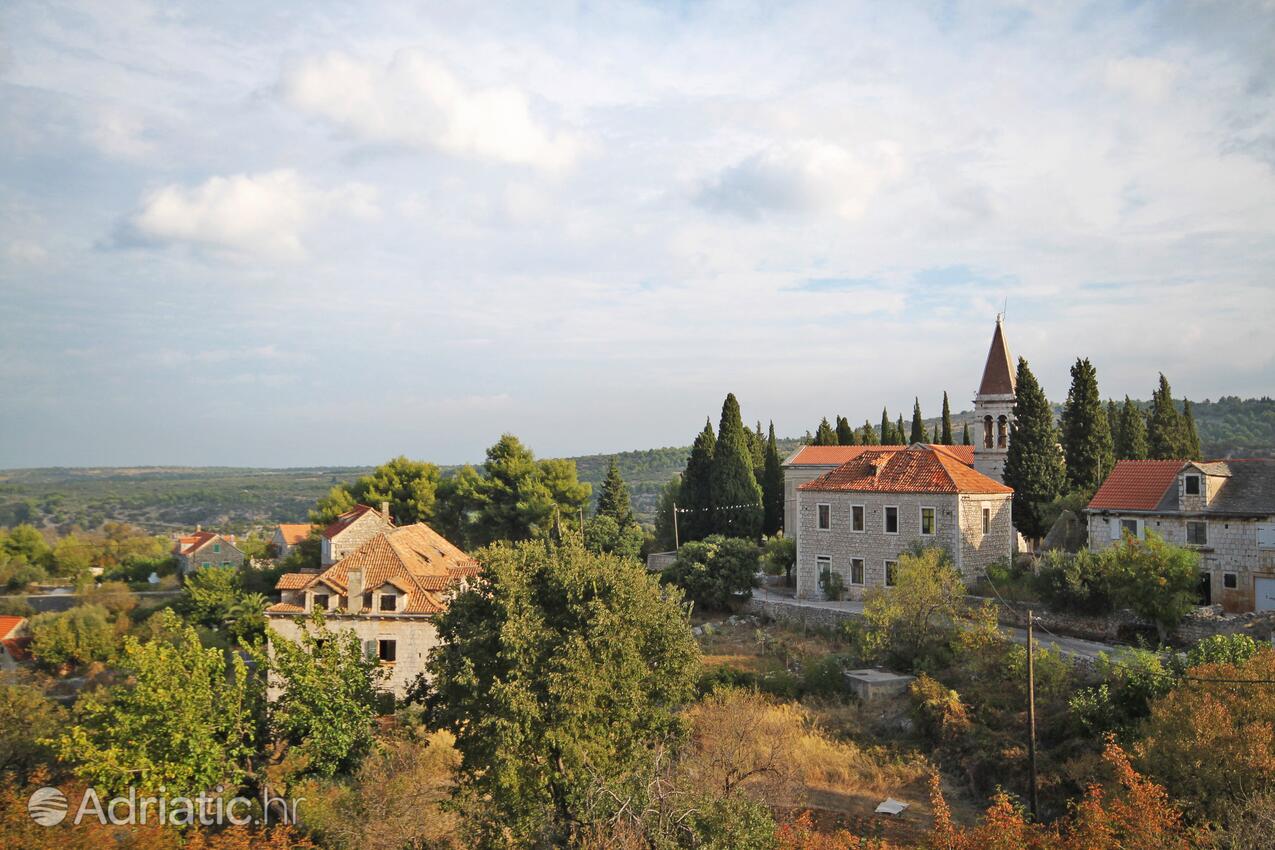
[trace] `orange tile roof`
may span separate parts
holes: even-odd
[[[0,639],[9,638],[11,634],[26,622],[26,618],[21,616],[13,615],[0,615]]]
[[[953,445],[929,444],[934,450],[944,452],[952,456],[966,465],[973,466],[974,460],[974,446],[970,445]]]
[[[285,543],[290,546],[298,544],[308,538],[314,527],[312,524],[305,523],[303,524],[278,524],[278,530]]]
[[[796,466],[821,465],[840,465],[856,458],[869,451],[880,453],[896,453],[906,450],[906,446],[894,445],[818,446],[808,445],[802,447],[785,462],[789,465]],[[936,450],[944,451],[967,465],[973,466],[974,446],[928,444]]]
[[[831,491],[1012,494],[1012,489],[976,471],[949,453],[929,446],[915,445],[901,451],[865,451],[856,458],[810,482],[800,485],[799,490]]]
[[[304,613],[305,607],[289,603],[280,602],[270,606],[265,610],[270,613],[278,613],[282,614],[287,613],[291,614]]]
[[[322,536],[331,539],[343,531],[368,512],[377,513],[376,509],[369,506],[360,504],[340,515],[322,531]]]
[[[1089,510],[1155,510],[1165,496],[1170,486],[1174,485],[1179,472],[1187,462],[1183,460],[1120,460],[1095,494],[1088,506]]]
[[[32,656],[29,650],[33,638],[27,637],[20,638],[11,638],[0,640],[0,644],[4,646],[8,653],[15,661],[24,662],[30,660]]]
[[[286,573],[279,576],[275,586],[275,590],[297,590],[302,589],[308,585],[315,577],[316,573]]]
[[[181,555],[186,555],[195,552],[214,538],[218,536],[216,533],[204,531],[198,531],[193,534],[179,537],[174,548],[174,554]]]

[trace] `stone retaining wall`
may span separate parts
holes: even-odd
[[[802,606],[792,602],[764,600],[752,598],[741,607],[741,612],[765,618],[785,626],[807,629],[835,629],[843,622],[853,619],[861,619],[862,615],[853,611]]]
[[[1232,614],[1224,614],[1221,605],[1215,605],[1210,607],[1197,609],[1187,616],[1176,630],[1176,635],[1184,644],[1191,644],[1209,636],[1223,634],[1247,634],[1255,640],[1269,642],[1275,629],[1275,612]]]

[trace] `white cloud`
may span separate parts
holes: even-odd
[[[386,68],[360,61],[340,52],[299,60],[285,69],[279,85],[283,96],[292,106],[325,119],[362,140],[440,151],[455,156],[533,166],[551,171],[565,168],[579,155],[580,141],[566,130],[552,130],[534,114],[529,96],[518,88],[510,86],[477,87],[469,85],[445,66],[416,48],[399,51]]]
[[[140,209],[126,221],[117,235],[117,243],[125,245],[182,243],[229,253],[286,260],[302,259],[306,254],[302,234],[313,219],[340,209],[361,218],[377,215],[374,190],[352,183],[335,190],[318,189],[292,170],[284,169],[253,175],[215,176],[194,187],[171,184],[152,191],[143,199]]]
[[[1135,98],[1150,103],[1157,103],[1163,100],[1170,92],[1179,73],[1178,67],[1172,63],[1161,59],[1140,57],[1125,57],[1110,60],[1105,64],[1104,79],[1107,85],[1114,90],[1130,95]]]
[[[707,208],[752,217],[764,212],[829,212],[848,219],[861,218],[872,199],[882,187],[899,177],[903,171],[903,158],[897,145],[881,142],[857,154],[841,146],[820,140],[805,140],[772,146],[727,168],[700,191],[698,201]]]
[[[14,263],[26,265],[35,265],[42,264],[48,258],[48,254],[44,247],[32,240],[10,240],[5,246],[5,256]]]

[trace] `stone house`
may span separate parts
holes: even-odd
[[[1275,611],[1275,460],[1255,459],[1204,462],[1176,460],[1119,461],[1086,508],[1089,550],[1099,553],[1127,534],[1143,540],[1149,530],[1172,544],[1193,548],[1200,556],[1200,604],[1221,604],[1227,612]]]
[[[0,672],[11,672],[17,668],[18,664],[31,660],[29,648],[31,641],[27,628],[28,622],[25,617],[14,615],[0,615]]]
[[[278,558],[285,558],[292,550],[296,546],[308,538],[315,527],[308,523],[301,524],[281,524],[277,525],[271,539],[271,543]]]
[[[961,575],[971,581],[990,564],[1011,558],[1013,544],[1012,489],[966,465],[948,446],[912,445],[903,450],[883,449],[864,451],[840,467],[798,487],[797,597],[820,598],[829,575],[839,574],[848,597],[860,599],[868,588],[890,586],[899,556],[916,544],[946,548]]]
[[[245,560],[243,552],[236,547],[234,536],[202,531],[199,527],[193,535],[181,536],[176,540],[173,552],[179,563],[179,572],[184,575],[196,569],[217,566],[239,567]]]
[[[366,505],[358,505],[342,514],[325,528],[321,535],[321,566],[330,566],[358,548],[376,535],[394,528],[388,509],[388,502],[382,502],[380,511]]]
[[[390,674],[382,687],[401,699],[423,668],[429,651],[439,643],[433,618],[445,609],[452,594],[466,586],[481,570],[477,562],[424,524],[416,524],[379,531],[329,567],[317,573],[286,573],[275,584],[281,595],[280,602],[266,609],[269,626],[278,635],[295,641],[310,626],[306,619],[316,611],[323,611],[330,630],[354,630],[369,657],[378,658]]]

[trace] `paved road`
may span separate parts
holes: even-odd
[[[1115,657],[1126,651],[1126,647],[1070,637],[1055,637],[1037,629],[1034,636],[1038,645],[1055,649],[1065,655],[1094,660],[1101,652]],[[800,607],[809,608],[837,610],[855,614],[863,614],[863,602],[855,600],[833,601],[804,599],[800,600],[762,588],[753,590],[753,597],[761,601],[784,604]],[[1026,629],[1001,625],[1001,631],[1018,644],[1026,644]]]

